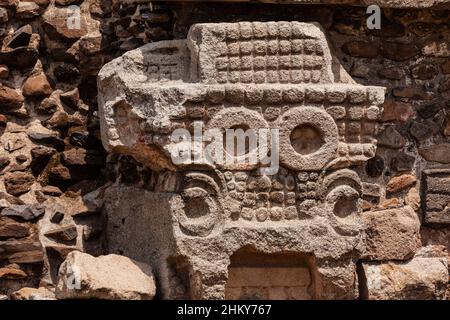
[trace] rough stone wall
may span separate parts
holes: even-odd
[[[96,95],[96,75],[105,62],[145,43],[166,39],[185,39],[190,25],[202,22],[268,21],[317,21],[323,26],[339,60],[354,79],[361,84],[387,87],[387,93],[376,157],[370,160],[362,173],[365,217],[370,251],[361,265],[360,273],[368,277],[378,268],[404,268],[415,271],[427,265],[427,252],[421,254],[409,266],[398,266],[399,261],[407,261],[423,246],[431,244],[442,245],[450,251],[450,76],[450,11],[442,9],[383,9],[382,31],[367,31],[365,9],[346,6],[320,6],[252,4],[205,4],[147,3],[139,4],[110,0],[63,1],[32,1],[0,0],[0,13],[2,45],[0,53],[0,167],[0,294],[9,294],[22,287],[53,286],[58,268],[70,250],[79,250],[98,255],[106,252],[107,246],[102,236],[102,186],[109,181],[145,186],[150,171],[129,156],[106,155],[100,142]],[[76,31],[66,29],[65,7],[71,4],[81,5],[82,28]],[[370,298],[410,298],[388,292],[372,294],[369,280],[361,290]],[[381,235],[397,233],[405,228],[405,235],[387,243]],[[411,206],[415,212],[399,210],[405,205]],[[417,215],[420,220],[420,240],[418,234]]]

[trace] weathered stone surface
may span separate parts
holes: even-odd
[[[35,174],[39,174],[45,167],[48,163],[51,157],[56,153],[55,149],[43,146],[37,146],[39,147],[34,147],[31,151],[32,160],[30,164],[31,171]]]
[[[413,300],[444,299],[446,292],[448,280],[448,265],[445,255],[436,256],[427,254],[428,247],[425,247],[412,259],[406,262],[395,262],[379,263],[373,262],[363,263],[361,272],[367,284],[363,291],[363,298],[374,300]]]
[[[437,66],[432,65],[432,64],[421,63],[412,67],[411,71],[413,78],[419,79],[422,80],[427,80],[431,79],[436,76],[436,75],[438,71],[436,67]]]
[[[389,100],[383,105],[384,109],[383,116],[383,121],[399,121],[404,122],[414,115],[414,111],[410,105],[405,103],[391,100]]]
[[[11,88],[2,85],[1,87],[0,85],[0,104],[5,108],[10,109],[14,109],[19,108],[23,105],[24,100],[23,96],[15,90]]]
[[[58,284],[56,290],[56,297],[59,299],[115,299],[138,300],[146,300],[153,299],[155,292],[155,285],[151,267],[143,263],[134,261],[126,257],[112,254],[96,258],[84,253],[73,251],[67,255],[66,259],[60,268]],[[80,288],[76,288],[76,283],[80,284]],[[69,286],[74,282],[75,286]]]
[[[18,252],[13,254],[8,257],[8,261],[11,263],[24,264],[39,264],[43,262],[43,257],[44,259],[43,252],[41,251],[24,251],[22,252]]]
[[[59,196],[63,193],[62,192],[58,187],[54,186],[46,186],[41,189],[41,190],[43,194],[48,195],[55,196]]]
[[[391,178],[386,186],[387,191],[392,193],[396,193],[405,189],[415,184],[417,180],[415,176],[407,174]]]
[[[55,293],[46,288],[42,287],[36,288],[24,287],[17,291],[13,292],[10,296],[11,300],[55,300]]]
[[[27,79],[23,85],[22,91],[24,96],[46,96],[51,94],[53,90],[45,74],[41,73],[42,74],[34,75],[32,76]]]
[[[378,50],[377,46],[373,45],[370,43],[362,41],[355,41],[351,42],[345,43],[342,49],[344,52],[350,55],[355,57],[370,58],[375,58],[378,54]]]
[[[424,123],[420,123],[415,121],[411,124],[410,131],[411,134],[416,140],[421,141],[425,140],[429,138],[435,133],[437,129],[435,125],[433,127],[433,124],[429,125]]]
[[[357,173],[347,167],[360,164],[375,156],[375,129],[379,123],[384,95],[384,88],[356,85],[332,55],[323,31],[314,24],[291,22],[243,23],[198,24],[191,27],[187,39],[154,43],[129,52],[104,66],[99,75],[99,110],[103,144],[109,151],[133,156],[137,161],[159,173],[147,189],[116,187],[110,189],[105,203],[108,216],[108,238],[112,252],[119,252],[151,262],[161,278],[163,296],[169,298],[219,299],[244,296],[249,284],[236,285],[232,277],[227,287],[225,274],[235,259],[248,259],[255,271],[277,277],[281,261],[290,257],[279,255],[280,250],[292,252],[296,267],[287,276],[296,280],[280,289],[282,296],[291,297],[286,292],[298,288],[300,298],[347,299],[356,297],[355,264],[347,259],[332,260],[337,256],[360,257],[362,224],[359,217],[361,209],[361,182]],[[206,170],[200,171],[191,165],[172,162],[171,152],[178,147],[170,141],[170,133],[179,126],[176,119],[186,119],[186,127],[192,127],[194,119],[204,122],[204,129],[217,128],[222,136],[228,127],[279,129],[280,168],[274,175],[255,174],[262,164],[204,163]],[[157,246],[164,255],[182,255],[199,258],[199,262],[188,263],[198,278],[182,285],[191,287],[196,280],[202,282],[201,288],[192,293],[174,284],[166,265],[147,249]],[[147,202],[155,206],[161,220],[138,209],[132,217],[124,215],[132,203],[138,208]],[[142,226],[156,220],[151,230],[135,229],[133,235],[129,232],[131,225],[136,226],[138,216]],[[303,278],[301,274],[318,272],[321,282]],[[271,296],[272,288],[259,288],[263,297]],[[247,271],[237,267],[235,277],[243,277]],[[178,170],[179,174],[165,173],[165,169]],[[138,247],[136,238],[146,239]],[[279,261],[266,265],[264,259]],[[267,283],[277,284],[276,279],[267,279]],[[316,262],[309,256],[305,252],[314,254]],[[158,67],[146,68],[148,62]],[[263,112],[259,105],[268,105]],[[255,252],[246,252],[250,246]]]
[[[46,232],[45,235],[46,236],[50,238],[61,242],[70,243],[74,242],[76,240],[78,233],[77,234],[77,229],[75,225],[71,225],[67,226],[63,226]]]
[[[405,146],[406,142],[404,137],[396,130],[394,126],[388,126],[377,136],[378,144],[379,146],[396,149],[399,149]]]
[[[406,205],[411,207],[414,211],[418,212],[419,211],[421,202],[419,193],[417,189],[415,188],[411,188],[408,192],[405,197],[405,203]]]
[[[420,228],[420,222],[416,213],[409,206],[403,207],[404,208],[367,212],[363,214],[363,219],[366,229],[366,250],[364,256],[364,260],[376,260],[380,261],[389,260],[403,260],[411,258],[421,246],[419,230]]]
[[[32,27],[28,24],[16,30],[12,36],[5,44],[5,46],[14,49],[18,47],[28,46],[32,33]]]
[[[419,148],[419,153],[425,160],[435,162],[446,164],[450,163],[450,144],[448,143],[441,143],[443,144],[438,144],[432,145],[428,147]]]
[[[6,191],[10,194],[15,196],[20,195],[29,191],[35,179],[30,173],[17,171],[18,172],[12,172],[8,173],[4,176],[4,180]]]
[[[422,200],[422,207],[424,211],[425,223],[446,224],[450,224],[450,170],[442,169],[436,169],[434,170],[427,170],[423,172],[422,181],[422,192],[421,196]]]
[[[422,52],[425,56],[442,57],[450,57],[450,45],[446,40],[442,40],[434,41],[434,40],[429,42],[422,48]]]
[[[26,142],[21,139],[15,139],[13,140],[9,140],[5,143],[4,148],[7,151],[11,153],[24,147]]]
[[[34,18],[35,17],[40,15],[41,13],[41,8],[37,3],[33,2],[19,1],[19,2],[16,9],[16,14],[19,18],[24,19]]]
[[[32,205],[24,204],[22,205],[13,205],[7,208],[5,208],[1,211],[1,215],[6,216],[22,218],[22,219],[27,221],[36,219],[43,215],[45,213],[45,209],[43,206],[34,204]]]
[[[403,152],[399,152],[392,158],[391,163],[391,167],[395,170],[399,172],[406,171],[410,171],[412,168],[415,162],[416,158]]]
[[[12,68],[21,68],[25,69],[33,67],[35,65],[38,58],[38,52],[35,48],[23,47],[19,47],[12,50],[4,51],[0,51],[0,63]]]
[[[30,235],[30,228],[28,225],[14,222],[8,222],[4,223],[0,222],[0,240],[4,240],[10,238],[21,238]]]
[[[85,16],[81,16],[80,27],[78,28],[69,28],[70,25],[66,22],[74,15],[74,11],[69,7],[65,7],[61,8],[51,6],[53,7],[49,7],[43,15],[44,27],[46,31],[52,38],[73,39],[77,39],[87,34],[88,30]]]
[[[53,223],[59,224],[64,218],[64,213],[60,212],[61,211],[56,211],[49,220]]]
[[[76,88],[72,90],[64,93],[60,95],[60,98],[63,103],[69,107],[75,109],[77,109],[78,106],[80,101],[79,91],[78,88]]]
[[[63,152],[62,156],[65,165],[101,165],[104,163],[104,159],[102,155],[98,151],[94,150],[86,150],[82,148],[73,148],[73,149]]]
[[[414,44],[395,42],[384,42],[381,47],[380,51],[382,55],[391,60],[398,61],[404,61],[412,58],[418,54],[419,50]]]
[[[421,100],[429,100],[433,98],[433,93],[429,91],[427,91],[423,88],[419,86],[409,86],[407,87],[397,88],[393,90],[393,95],[396,97],[407,98]]]
[[[0,279],[14,279],[12,280],[22,279],[27,277],[27,274],[23,271],[18,268],[8,267],[2,267],[4,268],[0,268]]]

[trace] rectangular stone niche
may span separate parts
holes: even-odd
[[[225,290],[225,298],[232,300],[254,299],[281,300],[310,300],[316,298],[316,273],[314,269],[314,255],[287,253],[268,254],[246,251],[241,251],[231,256],[231,264],[228,271],[228,279]]]
[[[422,200],[422,206],[424,214],[425,223],[436,224],[450,224],[450,169],[433,169],[431,170],[425,170],[423,173],[421,192]]]

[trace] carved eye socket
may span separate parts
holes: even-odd
[[[290,138],[291,144],[295,151],[300,154],[304,155],[313,153],[321,148],[321,146],[325,143],[322,136],[321,132],[315,127],[310,125],[298,125],[291,133]]]
[[[333,118],[325,111],[316,107],[304,106],[290,109],[283,114],[279,119],[278,124],[280,131],[280,160],[282,164],[289,168],[296,170],[321,170],[335,157],[338,144],[338,132],[336,124]]]
[[[327,202],[332,203],[333,205],[333,213],[336,217],[343,218],[347,217],[353,214],[358,212],[358,207],[359,195],[357,191],[351,187],[346,185],[342,185],[337,187],[330,192],[327,197]]]
[[[230,156],[235,157],[243,156],[255,151],[256,147],[256,135],[251,136],[253,132],[246,131],[251,127],[245,124],[240,125],[236,125],[232,126],[224,131],[223,136],[223,148]],[[227,146],[227,135],[232,143],[232,148],[230,151]],[[253,138],[253,142],[251,141]]]
[[[208,175],[200,173],[190,173],[186,175],[186,180],[183,187],[184,191],[182,193],[182,204],[177,210],[177,216],[181,231],[185,234],[191,236],[206,236],[210,234],[216,225],[221,210],[217,198],[219,192],[219,188],[216,182]]]

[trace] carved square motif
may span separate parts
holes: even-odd
[[[423,176],[421,189],[422,205],[425,223],[438,224],[450,224],[450,169],[435,169],[433,170],[426,170],[423,172]]]

